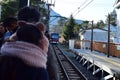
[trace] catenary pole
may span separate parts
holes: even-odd
[[[93,50],[93,21],[92,19],[92,23],[91,34],[91,53]]]
[[[110,14],[108,14],[108,41],[107,45],[108,43],[107,53],[108,53],[107,57],[109,57],[110,49]]]

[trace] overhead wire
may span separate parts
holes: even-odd
[[[78,9],[78,11],[74,16],[74,17],[81,11],[87,7],[90,3],[94,1],[95,0],[91,0],[90,2],[86,4],[82,9],[81,7],[79,11]]]
[[[78,8],[79,9],[89,0],[85,0],[76,10],[71,14],[74,14],[77,10],[78,12]]]

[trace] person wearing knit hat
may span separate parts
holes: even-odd
[[[39,45],[42,41],[44,37],[43,34],[35,25],[25,23],[21,25],[19,25],[19,28],[16,33],[16,41],[10,42],[6,42],[1,48],[1,54],[3,57],[1,59],[0,64],[0,80],[49,80],[49,77],[46,69],[47,55],[47,49],[46,49],[42,49]],[[47,45],[46,45],[46,48],[49,46]]]
[[[1,48],[0,67],[0,80],[49,80],[49,76],[46,67],[47,67],[46,62],[47,64],[47,54],[48,50],[49,42],[45,36],[43,32],[40,28],[40,27],[38,28],[37,22],[39,21],[40,15],[40,14],[35,8],[31,7],[24,7],[23,9],[22,7],[18,13],[18,28],[16,32],[11,36],[9,37],[10,41],[5,43]],[[39,25],[43,28],[44,30],[44,26]]]

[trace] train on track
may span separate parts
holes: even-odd
[[[52,44],[57,44],[59,41],[59,33],[51,33],[50,38],[51,36],[50,41]]]

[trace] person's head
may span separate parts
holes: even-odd
[[[42,32],[37,28],[33,25],[31,24],[25,24],[19,27],[21,28],[18,29],[16,33],[17,39],[18,41],[22,41],[30,43],[37,45],[39,44],[39,42],[43,37]]]
[[[6,29],[10,31],[11,31],[17,28],[17,19],[13,17],[9,17],[3,20],[3,25],[5,28]]]
[[[2,24],[1,22],[0,27],[0,34],[4,34],[5,33],[5,29]]]
[[[40,12],[38,12],[38,10],[32,7],[26,7],[28,6],[21,8],[18,13],[18,20],[22,20],[28,22],[38,22],[40,18]]]

